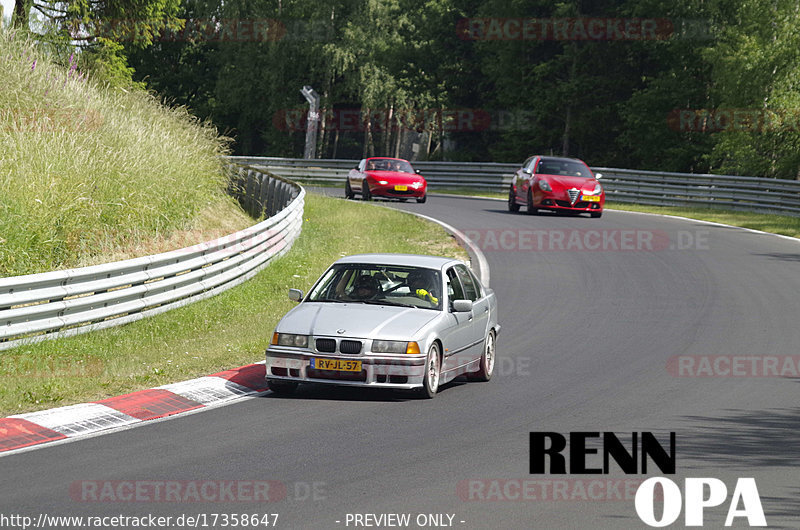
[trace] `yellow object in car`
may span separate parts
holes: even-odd
[[[419,298],[423,299],[427,298],[428,299],[434,304],[438,304],[438,298],[435,297],[426,290],[421,288],[416,290],[416,294]]]

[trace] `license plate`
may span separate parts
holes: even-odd
[[[395,191],[407,191],[408,187],[405,185],[395,185],[394,188]]]
[[[590,195],[582,195],[581,198],[582,201],[591,202],[599,202],[600,200],[600,196]]]
[[[359,372],[361,371],[361,361],[357,361],[341,359],[329,359],[317,358],[311,360],[310,366],[315,369],[324,370]]]

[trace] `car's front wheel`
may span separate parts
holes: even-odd
[[[426,194],[421,197],[417,198],[416,201],[418,203],[425,203],[427,199],[427,195]]]
[[[372,196],[366,179],[365,178],[362,182],[362,189],[361,191],[362,195],[362,199],[365,201],[370,201]]]
[[[355,195],[354,194],[351,188],[349,180],[350,179],[346,180],[345,189],[345,197],[348,199],[353,199]]]
[[[429,349],[426,361],[422,392],[423,397],[429,398],[433,398],[436,394],[438,390],[441,367],[441,361],[438,343],[434,343]]]
[[[275,393],[281,395],[291,395],[296,390],[298,386],[297,382],[270,379],[266,381],[270,390]]]
[[[534,205],[532,193],[529,189],[527,196],[527,204],[526,202],[527,209],[526,211],[528,215],[534,215],[538,214],[538,209]]]
[[[482,381],[486,382],[490,380],[492,376],[495,363],[495,334],[494,330],[490,330],[486,338],[484,346],[483,354],[480,360],[480,367],[478,371],[468,376],[469,380]]]
[[[511,186],[509,190],[508,206],[509,212],[519,212],[520,206],[516,201],[516,194],[513,186]]]
[[[590,212],[590,217],[593,218],[600,218],[602,215],[602,211],[598,211],[600,212]]]

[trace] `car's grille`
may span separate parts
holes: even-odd
[[[577,199],[580,193],[579,189],[573,188],[568,190],[568,194],[570,199],[570,204],[574,203]]]
[[[335,352],[336,348],[336,341],[333,339],[320,338],[316,340],[316,347],[317,351],[330,353]]]
[[[409,195],[413,194],[417,190],[410,189],[405,191],[397,190],[388,190],[389,193],[395,195]]]
[[[573,205],[569,201],[561,200],[556,200],[555,202],[557,206],[568,208],[587,208],[589,205],[589,203],[582,201],[578,202]]]
[[[359,354],[362,350],[362,341],[354,340],[340,340],[338,351],[343,354]],[[315,343],[317,351],[325,353],[333,353],[337,351],[337,344],[335,339],[327,338],[318,338]]]
[[[340,352],[344,354],[358,354],[361,352],[362,344],[360,341],[350,340],[342,340],[339,346]]]

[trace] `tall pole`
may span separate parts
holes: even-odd
[[[319,117],[319,96],[311,86],[305,85],[300,91],[309,103],[309,109],[307,121],[307,129],[304,156],[305,159],[311,159],[315,158],[317,134]]]

